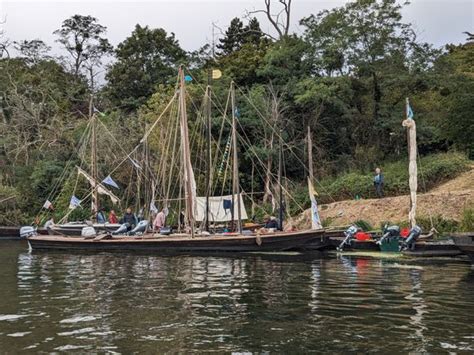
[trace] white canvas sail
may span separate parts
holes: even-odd
[[[224,196],[209,196],[209,222],[228,222],[232,220],[232,212],[231,208],[233,208],[234,216],[235,221],[238,215],[238,210],[237,195],[235,198],[235,202],[233,207],[231,203],[232,199],[232,195],[228,195]],[[195,217],[196,221],[200,222],[205,221],[206,211],[206,197],[197,197],[196,201],[197,203],[197,207]],[[240,205],[241,219],[244,220],[249,219],[244,205],[243,199],[241,194],[239,195],[240,201]],[[229,208],[225,208],[225,201],[232,206]]]

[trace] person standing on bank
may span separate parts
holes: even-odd
[[[376,195],[378,198],[382,198],[384,195],[383,189],[384,185],[384,178],[380,168],[377,167],[375,170],[374,183],[374,184]]]

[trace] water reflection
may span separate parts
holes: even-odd
[[[10,255],[0,260],[6,291],[0,305],[0,349],[24,349],[47,352],[72,350],[113,352],[200,351],[211,350],[245,352],[373,351],[390,352],[436,352],[448,349],[473,350],[474,330],[470,314],[474,309],[474,273],[467,264],[443,261],[420,264],[410,261],[376,259],[348,256],[333,258],[299,255],[191,256],[158,257],[153,255],[38,253],[27,254],[17,247],[1,250],[0,256]]]

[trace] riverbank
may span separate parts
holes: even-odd
[[[375,199],[348,200],[320,205],[320,215],[325,226],[345,226],[359,220],[364,220],[377,229],[383,223],[387,222],[403,224],[407,222],[407,218],[410,200],[409,195],[398,196]],[[434,227],[440,221],[448,221],[461,222],[465,209],[474,207],[474,165],[470,170],[426,193],[418,195],[417,215],[420,221],[433,220]],[[311,225],[310,216],[310,208],[294,219],[293,223],[299,228],[307,228]]]

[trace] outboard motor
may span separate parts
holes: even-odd
[[[344,232],[345,238],[337,248],[338,251],[343,251],[345,245],[350,245],[355,236],[355,235],[358,231],[358,229],[356,226],[352,225],[345,231]]]
[[[35,227],[31,226],[25,226],[21,227],[19,232],[20,236],[21,239],[30,237],[35,236],[37,235],[37,231]]]
[[[416,225],[412,227],[408,236],[405,240],[400,247],[400,251],[403,250],[409,249],[414,250],[416,242],[421,234],[422,232],[422,228],[417,225]]]
[[[147,228],[149,223],[148,220],[143,220],[139,222],[136,227],[131,230],[129,234],[130,235],[142,234],[146,232]]]
[[[123,223],[118,229],[111,233],[113,234],[111,235],[126,234],[130,226],[129,223]]]
[[[89,226],[82,228],[81,233],[81,237],[88,239],[89,239],[93,238],[97,236],[97,234],[94,228],[95,227]]]
[[[384,233],[380,240],[376,242],[380,247],[381,251],[398,252],[399,250],[399,246],[398,246],[400,235],[400,227],[396,225],[395,225],[384,228]]]

